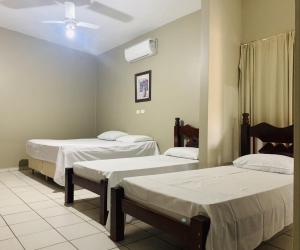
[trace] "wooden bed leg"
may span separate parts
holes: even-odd
[[[69,204],[74,202],[74,192],[73,175],[73,168],[66,168],[65,171],[65,204]]]
[[[107,191],[108,181],[106,178],[105,180],[101,180],[100,185],[100,224],[105,225],[107,220],[108,213],[107,208]]]
[[[110,231],[110,236],[112,240],[116,242],[124,240],[124,232],[125,222],[124,213],[122,207],[122,200],[124,197],[124,189],[121,187],[116,187],[111,189],[111,201],[110,216],[111,220]]]
[[[210,219],[206,217],[202,216],[196,216],[192,218],[191,217],[190,228],[191,228],[190,235],[190,250],[205,250],[205,246],[208,233],[210,225]]]

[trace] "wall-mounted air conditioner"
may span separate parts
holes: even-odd
[[[157,52],[157,39],[148,39],[144,41],[133,46],[129,48],[125,49],[124,53],[126,61],[129,62],[134,62],[142,59],[147,57],[155,55]]]

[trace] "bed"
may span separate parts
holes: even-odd
[[[198,145],[199,129],[193,127],[189,125],[183,125],[179,118],[176,117],[174,129],[174,145],[176,148],[185,146],[190,147],[185,149],[195,148],[197,156],[192,159],[180,158],[172,156],[164,155],[147,156],[141,157],[116,159],[82,162],[76,162],[71,169],[66,169],[65,179],[66,177],[65,200],[66,205],[74,202],[74,185],[80,186],[96,193],[100,195],[100,223],[105,226],[109,208],[106,204],[110,204],[110,192],[106,192],[119,184],[123,178],[134,176],[148,175],[197,169],[199,164],[198,160]]]
[[[147,141],[134,143],[130,143],[117,141],[109,141],[96,138],[90,139],[59,140],[29,140],[26,145],[26,153],[30,156],[29,163],[30,168],[43,174],[48,177],[53,178],[56,183],[64,187],[64,180],[65,168],[69,168],[72,167],[73,163],[77,161],[118,158],[155,155],[159,154],[159,150],[156,141]]]
[[[293,222],[293,175],[289,175],[259,171],[231,166],[164,174],[153,176],[145,176],[126,178],[122,181],[120,186],[111,189],[111,225],[110,230],[111,238],[115,241],[120,241],[124,239],[124,214],[128,214],[149,224],[173,235],[188,249],[241,250],[255,249],[260,243],[270,238]],[[258,151],[267,154],[278,154],[291,155],[293,139],[293,127],[279,128],[263,123],[251,127],[249,123],[249,115],[244,113],[241,131],[241,154],[246,155],[257,152],[257,138],[265,144]]]

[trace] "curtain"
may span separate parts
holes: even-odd
[[[290,32],[246,44],[241,46],[241,55],[239,68],[240,72],[239,79],[239,104],[240,114],[245,112],[250,113],[252,125],[262,122],[267,122],[276,126],[287,126],[293,123],[293,60],[295,36],[295,32]]]

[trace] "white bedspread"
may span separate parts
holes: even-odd
[[[65,168],[71,168],[74,162],[83,161],[90,161],[102,159],[108,159],[123,158],[144,156],[159,155],[159,150],[156,141],[150,141],[134,143],[129,143],[114,141],[108,141],[97,139],[78,139],[76,140],[29,140],[26,145],[27,154],[33,158],[46,161],[51,162],[56,164],[56,168],[54,180],[58,185],[64,186],[65,178],[64,180],[65,172]]]
[[[27,141],[26,146],[26,151],[29,156],[35,159],[41,160],[43,161],[47,161],[55,164],[57,159],[58,152],[61,147],[72,146],[80,147],[78,146],[87,147],[94,147],[106,145],[109,146],[118,144],[114,141],[112,142],[108,141],[100,140],[96,138],[91,138],[89,139],[74,139],[64,140],[42,139],[35,139]]]
[[[227,167],[222,167],[151,176],[127,178],[123,180],[121,185],[124,187],[126,196],[130,198],[184,222],[188,223],[190,218],[199,214],[207,216],[212,220],[207,242],[206,249],[211,250],[253,250],[263,241],[267,240],[293,222],[293,175],[287,175],[242,169],[231,166]]]
[[[110,204],[110,192],[111,188],[117,186],[121,182],[123,178],[128,177],[158,174],[191,170],[197,169],[199,164],[198,160],[192,160],[162,155],[158,155],[154,156],[150,156],[129,158],[118,159],[102,160],[94,161],[78,162],[74,164],[73,168],[75,173],[80,176],[99,183],[101,179],[108,178],[108,199],[107,203]],[[108,204],[108,208],[110,207]]]
[[[111,159],[124,158],[144,156],[159,155],[159,150],[156,141],[148,141],[146,142],[130,143],[118,142],[114,142],[118,144],[106,144],[102,146],[94,147],[72,147],[74,146],[63,147],[59,150],[56,163],[56,169],[54,179],[55,182],[64,187],[65,181],[65,168],[71,168],[75,162],[84,161],[92,161],[102,159]]]

